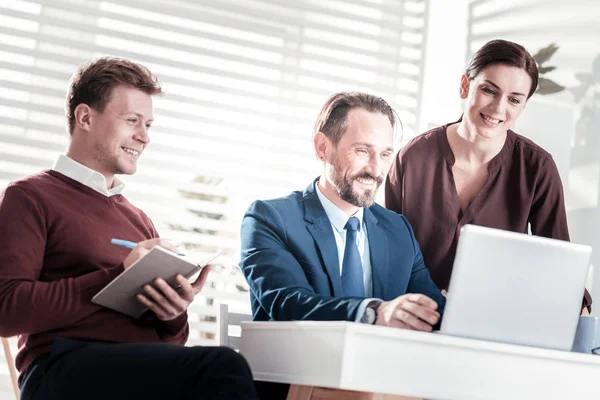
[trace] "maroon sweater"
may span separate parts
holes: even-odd
[[[442,126],[418,136],[401,149],[390,170],[385,187],[385,207],[406,216],[413,228],[432,278],[440,289],[447,289],[451,274],[460,230],[466,223],[523,233],[527,233],[529,222],[533,234],[568,241],[569,234],[561,180],[556,166],[550,154],[528,139],[509,130],[505,143],[499,154],[488,163],[488,179],[466,210],[462,211],[455,186],[452,169],[455,160],[447,138],[446,126]],[[586,290],[584,305],[591,305],[591,298]]]
[[[55,171],[46,171],[11,183],[0,196],[0,337],[19,335],[19,352],[16,358],[16,366],[22,372],[38,357],[50,351],[53,340],[60,337],[123,343],[130,342],[161,342],[185,344],[189,331],[186,314],[167,323],[154,319],[135,319],[91,303],[91,298],[123,270],[122,262],[131,250],[110,244],[111,238],[121,238],[133,241],[140,241],[158,236],[150,219],[140,210],[132,205],[121,195],[107,197],[86,186]]]

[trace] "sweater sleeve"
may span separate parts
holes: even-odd
[[[21,334],[33,334],[71,326],[83,318],[97,311],[100,307],[90,302],[92,296],[124,270],[123,264],[86,274],[53,281],[40,281],[40,276],[43,265],[48,229],[41,206],[21,187],[12,184],[0,196],[0,321],[0,336],[6,337]]]
[[[171,321],[161,321],[157,319],[156,326],[157,332],[159,336],[164,343],[180,344],[184,344],[187,342],[189,335],[188,313],[186,312]]]

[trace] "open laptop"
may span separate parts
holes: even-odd
[[[515,344],[571,351],[580,312],[592,249],[588,246],[562,241],[472,225],[467,225],[462,228],[449,287],[440,333],[450,335]]]

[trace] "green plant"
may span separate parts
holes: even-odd
[[[536,92],[540,94],[545,95],[559,92],[565,90],[564,86],[558,84],[552,80],[542,76],[556,69],[556,66],[545,66],[544,64],[555,54],[559,47],[554,43],[553,43],[539,50],[533,57],[538,66],[539,76],[538,88]]]

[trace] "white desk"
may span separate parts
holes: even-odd
[[[600,399],[600,356],[589,355],[474,340],[347,322],[308,322],[243,322],[240,352],[247,358],[256,380],[317,386],[449,400],[490,399]]]

